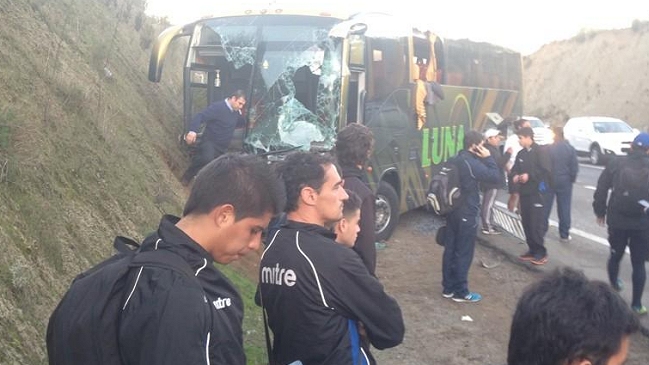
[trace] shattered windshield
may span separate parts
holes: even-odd
[[[236,70],[247,70],[244,89],[248,95],[247,106],[247,130],[244,142],[247,149],[257,152],[266,152],[294,148],[309,149],[313,143],[324,148],[332,147],[335,135],[335,128],[339,115],[340,83],[342,62],[340,44],[328,36],[330,28],[340,21],[336,19],[305,16],[251,16],[214,19],[205,23],[219,38],[227,60]]]

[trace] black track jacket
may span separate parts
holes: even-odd
[[[260,264],[260,279],[261,299],[268,314],[269,325],[274,335],[273,354],[276,364],[287,364],[299,360],[305,365],[323,364],[338,365],[365,364],[365,357],[360,348],[357,321],[365,326],[371,344],[378,349],[394,347],[402,342],[404,334],[404,325],[401,310],[395,299],[386,294],[380,282],[371,275],[356,252],[333,241],[334,234],[321,226],[289,221],[275,233],[264,252]]]
[[[243,301],[230,281],[216,268],[210,254],[175,226],[179,219],[172,216],[164,216],[157,232],[143,242],[143,249],[154,249],[157,241],[157,249],[166,249],[178,254],[189,263],[200,285],[184,274],[168,269],[144,266],[142,270],[131,269],[128,291],[129,295],[122,313],[119,334],[119,345],[124,365],[203,364],[242,365],[246,364],[242,335]]]

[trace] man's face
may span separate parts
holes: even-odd
[[[529,148],[532,144],[533,141],[532,137],[519,135],[519,144],[524,148]]]
[[[222,229],[217,239],[219,242],[213,246],[211,253],[215,261],[222,264],[227,264],[240,258],[249,252],[258,250],[261,244],[262,237],[262,233],[268,225],[272,216],[269,211],[260,217],[249,217],[234,221],[234,215],[226,223],[221,223]]]
[[[486,139],[486,142],[490,145],[496,147],[498,146],[500,141],[500,137],[497,135],[498,136],[493,136]]]
[[[629,347],[629,336],[625,336],[622,340],[619,351],[611,357],[607,363],[607,365],[623,365],[625,362],[627,358]]]
[[[246,102],[246,99],[243,97],[233,97],[229,99],[230,101],[230,106],[232,107],[233,111],[237,111],[241,110],[244,106]]]
[[[359,223],[361,214],[360,213],[360,208],[348,216],[342,218],[336,225],[336,242],[341,244],[350,248],[354,246],[360,229]]]
[[[345,181],[340,176],[335,166],[331,164],[326,166],[325,167],[325,180],[317,195],[315,207],[320,219],[328,226],[340,220],[343,216],[343,203],[348,197],[343,186]]]
[[[617,353],[610,357],[606,363],[606,365],[623,365],[626,361],[628,355],[629,345],[629,336],[624,336],[620,345],[620,349]],[[568,365],[593,365],[592,361],[588,359],[578,359],[573,361]]]

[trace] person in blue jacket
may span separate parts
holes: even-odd
[[[484,145],[483,135],[476,131],[468,131],[464,137],[464,147],[454,159],[459,169],[461,195],[463,200],[461,205],[447,216],[446,221],[447,225],[442,266],[443,278],[443,296],[458,302],[478,302],[483,298],[479,293],[468,291],[468,274],[473,258],[478,225],[478,217],[480,213],[480,206],[479,183],[489,183],[494,184],[500,182],[502,173],[488,149]]]
[[[198,149],[197,153],[193,155],[191,164],[183,175],[181,182],[186,186],[191,182],[200,169],[216,158],[227,152],[229,146],[237,126],[242,126],[244,122],[241,111],[246,102],[246,98],[245,93],[241,90],[237,90],[230,95],[227,99],[216,101],[194,116],[190,125],[188,133],[185,136],[185,141],[189,146],[198,143]],[[204,124],[205,128],[199,142],[197,137],[200,130]]]
[[[548,147],[552,167],[551,172],[552,176],[550,189],[546,195],[545,212],[546,216],[545,220],[547,233],[548,227],[547,223],[553,206],[555,196],[557,203],[557,212],[559,224],[559,233],[561,242],[568,242],[571,238],[569,232],[571,225],[571,205],[573,185],[575,182],[579,170],[579,166],[576,151],[564,137],[563,131],[563,127],[553,127],[554,143]]]

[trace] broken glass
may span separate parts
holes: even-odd
[[[321,18],[294,16],[274,16],[270,17],[242,17],[217,19],[206,22],[220,40],[227,61],[235,70],[251,64],[253,71],[248,82],[247,114],[248,124],[244,143],[250,149],[257,152],[267,152],[295,148],[307,150],[314,144],[321,148],[330,149],[333,145],[339,113],[340,83],[342,68],[341,42],[328,38],[329,30],[338,20],[330,18]]]

